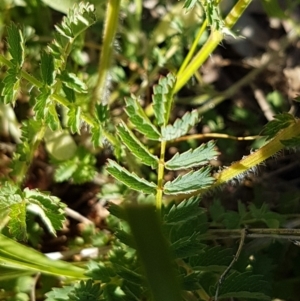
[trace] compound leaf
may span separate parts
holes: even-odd
[[[263,130],[261,134],[265,136],[267,136],[267,140],[269,140],[273,138],[279,131],[287,127],[293,123],[295,123],[295,119],[294,116],[288,113],[282,113],[274,116],[274,119],[267,123]]]
[[[128,98],[124,101],[126,101],[126,108],[125,110],[131,122],[136,128],[136,130],[143,134],[149,139],[155,140],[159,140],[160,136],[160,134],[157,129],[151,122],[148,117],[145,113],[137,99],[133,96],[130,98]]]
[[[166,140],[167,141],[175,139],[180,137],[186,134],[199,120],[198,112],[195,109],[194,111],[185,113],[183,117],[181,119],[177,119],[174,123],[173,125],[166,125],[168,126],[162,128],[162,140]]]
[[[191,193],[198,190],[205,188],[209,186],[213,183],[215,179],[214,178],[210,176],[210,169],[206,168],[202,168],[196,171],[192,171],[182,176],[178,176],[175,180],[167,182],[164,187],[164,192],[167,194]]]
[[[113,177],[130,188],[148,194],[155,194],[157,186],[154,183],[146,181],[146,180],[139,177],[135,174],[130,172],[115,162],[111,160],[108,160],[108,165],[106,169]]]
[[[10,54],[12,58],[11,62],[13,63],[16,68],[21,68],[23,64],[24,60],[24,39],[21,31],[13,22],[11,25],[7,27],[7,40],[9,51]]]
[[[96,22],[95,9],[92,4],[80,2],[79,4],[75,4],[69,11],[68,16],[64,17],[61,25],[55,26],[57,31],[62,35],[66,36],[68,38],[75,38]]]
[[[213,141],[209,141],[208,143],[200,145],[199,147],[193,150],[190,150],[181,154],[177,153],[168,161],[166,162],[165,166],[167,169],[174,170],[187,169],[189,168],[207,164],[210,160],[215,159],[218,154],[218,152],[214,149],[215,145]]]
[[[153,105],[154,112],[158,125],[162,126],[163,124],[165,127],[168,122],[170,114],[172,104],[173,100],[173,90],[176,80],[173,74],[168,74],[167,77],[161,78],[159,81],[158,85],[154,86]]]
[[[238,273],[239,272],[234,272],[228,276],[222,284],[220,288],[219,296],[218,298],[220,299],[235,298],[265,300],[271,300],[270,296],[271,290],[270,282],[266,281],[263,275],[254,275],[250,272]]]
[[[140,160],[145,164],[152,167],[152,168],[156,168],[158,164],[158,158],[150,153],[148,149],[142,144],[130,130],[124,122],[120,122],[122,123],[118,126],[118,134],[123,142],[130,151]]]
[[[61,25],[55,26],[57,32],[54,35],[55,39],[49,47],[50,50],[56,60],[56,67],[62,70],[65,64],[71,48],[70,46],[81,33],[82,33],[95,23],[96,19],[94,6],[88,3],[79,2],[79,4],[75,4],[69,11],[68,15],[63,18]]]

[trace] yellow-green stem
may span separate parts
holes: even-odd
[[[196,48],[200,39],[204,32],[207,26],[207,20],[206,18],[203,22],[201,27],[190,49],[187,55],[178,72],[176,76],[177,76],[177,78],[181,76],[181,75],[185,70],[186,67],[190,61],[196,50]]]
[[[98,67],[98,76],[96,84],[94,91],[93,98],[91,102],[91,107],[90,109],[92,114],[94,111],[94,107],[97,102],[106,102],[104,93],[108,74],[111,62],[113,50],[113,45],[115,34],[117,30],[120,7],[121,0],[109,0],[107,4],[106,18],[103,36],[103,44]]]
[[[163,191],[164,169],[164,162],[166,146],[166,141],[162,141],[161,144],[160,158],[158,168],[158,180],[157,184],[158,188],[157,187],[156,202],[156,207],[157,211],[159,211],[161,210],[162,202]]]
[[[251,170],[269,158],[273,156],[285,148],[284,144],[280,142],[284,140],[288,140],[300,135],[300,119],[298,119],[288,127],[282,130],[270,141],[258,150],[239,161],[233,163],[233,164],[216,175],[216,182],[211,186],[206,189],[200,190],[188,195],[189,197],[198,195],[206,192],[222,185],[228,182],[233,179],[237,178]],[[186,198],[186,195],[181,195],[176,198],[178,200],[182,200]]]
[[[179,91],[199,68],[206,60],[209,56],[214,50],[221,41],[223,37],[223,35],[220,31],[214,30],[213,30],[205,44],[190,63],[185,69],[185,71],[182,75],[177,78],[177,80],[175,88],[175,93]]]
[[[178,76],[176,85],[174,91],[175,93],[179,91],[200,67],[223,39],[223,33],[218,30],[212,29],[210,36],[204,45],[195,57],[188,65],[184,70],[185,72]],[[231,29],[235,24],[249,4],[250,4],[251,0],[239,0],[224,20],[224,24],[226,29]]]
[[[293,124],[279,132],[273,139],[255,152],[246,157],[238,162],[234,162],[231,166],[221,172],[217,175],[217,179],[215,183],[212,188],[223,184],[229,181],[250,170],[263,162],[267,159],[273,156],[280,151],[285,147],[281,142],[283,140],[287,140],[300,135],[300,120],[296,120]]]

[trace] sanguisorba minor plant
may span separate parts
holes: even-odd
[[[160,79],[153,91],[153,118],[149,118],[142,107],[138,96],[127,97],[125,111],[128,118],[116,125],[117,138],[109,131],[107,125],[110,119],[109,106],[99,102],[103,96],[103,87],[111,54],[111,44],[114,38],[121,1],[109,0],[108,4],[107,17],[97,84],[89,105],[82,105],[77,99],[88,94],[89,89],[77,75],[68,71],[67,60],[72,50],[77,47],[76,41],[96,20],[93,6],[86,3],[77,4],[56,28],[55,40],[40,55],[40,80],[29,74],[24,69],[26,42],[21,30],[14,23],[7,27],[7,41],[9,58],[1,54],[0,61],[6,69],[1,95],[5,105],[14,105],[23,81],[28,82],[33,100],[33,118],[23,122],[21,140],[13,157],[11,178],[1,182],[0,199],[1,229],[8,235],[0,234],[0,262],[7,266],[1,277],[33,275],[36,271],[74,279],[62,288],[55,288],[47,294],[47,300],[154,300],[158,301],[175,300],[213,300],[230,298],[270,300],[270,283],[263,274],[257,273],[248,256],[244,257],[241,264],[233,266],[240,254],[247,231],[239,228],[245,216],[258,216],[263,210],[252,207],[247,214],[245,205],[239,204],[239,219],[236,225],[240,240],[240,245],[236,254],[225,246],[212,246],[205,241],[209,234],[209,226],[206,209],[199,207],[201,195],[247,172],[285,147],[299,146],[300,125],[298,120],[286,113],[279,115],[265,127],[264,132],[269,141],[260,149],[213,176],[210,161],[219,155],[212,140],[194,149],[166,158],[168,144],[185,135],[200,121],[197,111],[187,112],[173,123],[169,123],[174,101],[174,96],[208,57],[241,15],[251,0],[238,1],[224,21],[218,13],[218,1],[201,1],[206,17],[197,40],[208,24],[212,32],[206,43],[196,55],[194,46],[176,75],[171,73]],[[89,262],[86,268],[80,268],[68,263],[50,260],[39,253],[12,240],[26,240],[26,216],[28,211],[40,217],[50,233],[54,235],[64,222],[64,205],[55,197],[37,189],[23,188],[29,166],[40,143],[44,141],[50,154],[61,163],[56,174],[57,180],[75,179],[78,183],[91,179],[95,173],[93,157],[73,142],[71,134],[80,132],[83,122],[89,127],[93,145],[100,146],[104,138],[116,149],[125,148],[141,163],[156,173],[157,179],[153,181],[129,171],[124,157],[119,156],[119,162],[108,160],[106,171],[127,187],[139,193],[127,196],[122,205],[110,205],[111,215],[116,217],[113,224],[115,228],[110,251],[98,260]],[[67,120],[62,127],[57,107],[66,108]],[[160,148],[159,155],[151,152],[149,140]],[[165,174],[171,170],[175,176],[173,180],[165,182]],[[221,209],[216,205],[210,209],[211,216],[217,220],[216,211]],[[197,1],[185,1],[185,8],[190,10]],[[53,137],[53,132],[61,134]]]

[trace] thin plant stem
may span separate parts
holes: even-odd
[[[221,185],[238,176],[244,173],[265,161],[267,159],[273,156],[280,151],[285,147],[280,141],[291,139],[296,136],[300,135],[300,120],[294,120],[293,124],[279,132],[272,140],[256,151],[248,156],[237,162],[234,162],[231,166],[226,169],[222,171],[217,175],[217,179],[215,183],[212,188]]]
[[[244,243],[246,235],[246,229],[242,229],[241,232],[240,242],[236,253],[233,259],[225,270],[220,277],[218,282],[215,294],[215,296],[214,300],[217,301],[218,299],[219,290],[225,278],[234,264],[238,259],[241,253]]]
[[[227,139],[239,141],[251,141],[259,138],[261,136],[252,136],[238,137],[226,134],[218,133],[207,133],[203,134],[195,134],[184,136],[181,137],[174,140],[175,143],[179,142],[184,141],[195,139],[199,140],[203,139],[212,138],[223,139]]]
[[[211,54],[222,40],[224,35],[220,30],[213,29],[207,41],[194,58],[188,65],[184,70],[186,71],[177,78],[177,82],[174,91],[175,93],[179,91],[199,68],[206,60]],[[240,17],[249,4],[250,4],[251,0],[239,0],[226,17],[224,21],[225,29],[230,30],[234,26],[236,22]]]
[[[300,135],[300,119],[294,119],[291,125],[286,128],[281,130],[272,140],[267,143],[262,147],[256,151],[245,157],[239,161],[235,162],[227,168],[223,170],[216,175],[216,179],[215,183],[206,189],[202,189],[195,192],[189,194],[189,197],[205,193],[218,187],[235,178],[243,177],[243,175],[252,170],[257,166],[269,158],[275,155],[286,147],[280,141],[288,140]],[[185,193],[176,197],[177,200],[181,200],[186,198]]]
[[[201,28],[200,28],[194,41],[185,59],[181,65],[181,66],[176,76],[179,77],[180,77],[183,72],[185,71],[186,67],[190,61],[196,50],[197,45],[207,26],[207,19],[205,19],[202,24]]]
[[[100,102],[105,103],[107,102],[105,92],[106,87],[107,83],[108,73],[110,67],[113,51],[113,45],[115,36],[117,29],[119,16],[120,6],[121,0],[109,0],[107,4],[107,8],[105,24],[103,36],[103,44],[98,66],[98,76],[91,103],[90,104],[90,112],[94,115],[95,104]]]
[[[164,171],[164,162],[166,147],[166,141],[162,141],[161,144],[160,158],[158,166],[158,174],[157,187],[158,185],[156,196],[156,207],[157,211],[160,211],[161,209],[162,203],[163,189]]]

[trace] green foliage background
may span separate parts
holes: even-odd
[[[298,226],[299,218],[299,186],[292,185],[272,193],[271,181],[260,181],[257,166],[284,149],[296,152],[283,158],[297,162],[300,132],[299,121],[287,108],[293,101],[274,88],[267,97],[275,117],[269,124],[258,107],[242,102],[224,102],[240,92],[246,98],[244,90],[256,84],[254,79],[263,69],[253,67],[253,78],[239,80],[221,93],[216,85],[204,82],[201,69],[223,39],[229,36],[238,37],[234,24],[247,10],[250,0],[232,1],[228,15],[221,1],[213,0],[157,2],[154,6],[139,0],[79,1],[5,0],[0,3],[1,70],[0,136],[1,140],[0,235],[0,300],[162,300],[271,300],[278,298],[297,301],[299,275]],[[265,20],[275,16],[283,24],[292,24],[295,30],[292,35],[282,34],[278,43],[285,55],[298,37],[299,27],[292,12],[297,8],[298,1],[288,1],[282,8],[276,0],[264,0],[263,5]],[[71,210],[78,199],[60,198],[65,188],[91,193],[85,184],[91,184],[97,187],[92,208]],[[51,238],[65,238],[54,255],[64,260],[54,260],[42,254]],[[240,136],[260,135],[266,137],[251,144]],[[83,252],[92,248],[96,253],[93,259],[85,259]],[[72,233],[73,220],[81,223],[80,229]],[[103,217],[98,213],[108,207],[110,214]],[[217,53],[227,56],[225,49],[217,48]],[[248,155],[251,147],[259,149]],[[272,57],[268,49],[263,50]]]

